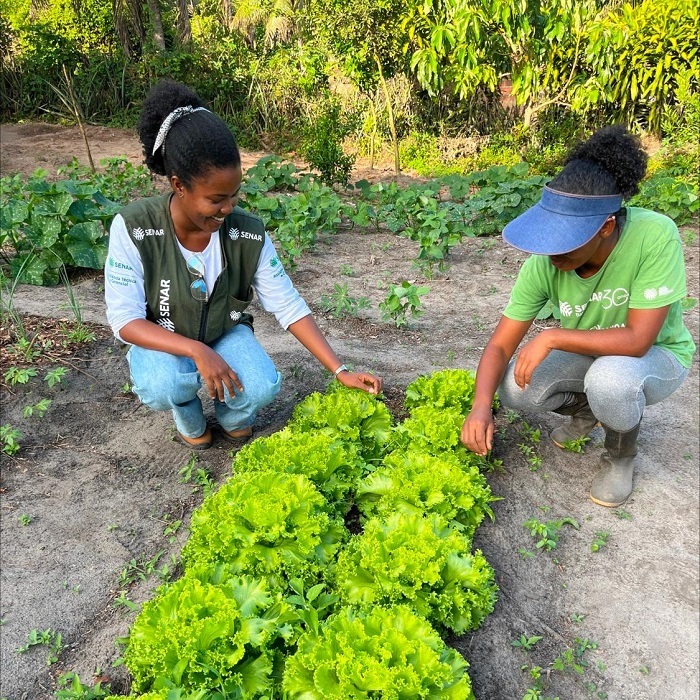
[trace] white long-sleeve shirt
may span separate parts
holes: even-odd
[[[120,215],[115,215],[111,226],[108,255],[105,267],[105,297],[107,308],[107,319],[116,337],[120,339],[119,331],[131,321],[146,318],[146,303],[143,264],[137,248],[128,234],[124,220]],[[263,309],[274,314],[277,320],[285,330],[293,323],[312,313],[284,270],[269,236],[265,233],[265,240],[260,255],[252,286]],[[199,254],[205,265],[205,281],[210,292],[223,267],[218,232],[214,232],[206,249]],[[179,245],[183,257],[187,258],[192,252]]]

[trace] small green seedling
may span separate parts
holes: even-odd
[[[330,313],[334,318],[356,317],[361,309],[367,309],[371,307],[369,299],[365,297],[356,298],[349,294],[349,289],[347,284],[340,285],[336,283],[332,293],[328,295],[322,295],[320,301],[320,305],[323,310]]]
[[[115,608],[123,608],[127,609],[131,611],[136,611],[139,609],[139,605],[136,604],[128,598],[126,590],[121,590],[119,596],[115,598],[113,604]]]
[[[176,521],[169,522],[164,529],[164,536],[168,538],[168,539],[171,544],[175,541],[177,533],[181,525],[182,521],[180,520],[174,520]]]
[[[532,558],[536,555],[533,552],[525,548],[520,548],[519,547],[518,552],[522,557],[523,559],[527,559]]]
[[[551,551],[556,547],[559,537],[559,532],[566,523],[578,530],[580,526],[578,522],[572,518],[565,518],[555,521],[540,522],[534,518],[524,521],[523,525],[537,541],[536,547],[545,551]]]
[[[606,546],[610,533],[602,531],[596,531],[594,539],[590,546],[591,552],[596,552]]]
[[[581,613],[575,613],[575,612],[570,615],[570,620],[575,623],[578,624],[582,623],[586,616],[585,614]]]
[[[429,287],[413,285],[405,279],[400,285],[390,284],[388,296],[378,305],[384,321],[393,321],[397,327],[410,327],[411,321],[420,317],[423,313],[421,308],[422,304],[420,297],[429,292]]]
[[[40,418],[44,418],[43,417],[50,406],[53,401],[43,397],[40,401],[33,405],[28,405],[23,408],[23,415],[25,418],[29,418],[35,415]]]
[[[77,673],[70,671],[60,675],[57,680],[58,690],[55,691],[54,697],[58,700],[98,700],[106,697],[111,694],[109,685],[102,686],[102,681],[97,681],[95,685],[90,686],[82,683]],[[101,675],[99,667],[95,672],[95,676]]]
[[[535,635],[528,637],[522,633],[519,638],[512,641],[511,643],[513,647],[519,648],[527,652],[531,651],[534,647],[543,637],[538,635]]]
[[[618,509],[614,511],[614,512],[617,517],[622,520],[632,520],[633,518],[632,514],[625,510],[621,509]]]
[[[339,271],[341,275],[353,277],[355,273],[351,265],[345,263],[340,265],[339,270]]]
[[[31,515],[25,514],[21,514],[19,517],[19,521],[22,526],[26,526],[31,523],[32,519]]]
[[[578,453],[580,454],[584,452],[584,445],[590,441],[590,439],[588,436],[583,436],[577,439],[567,440],[562,443],[564,448],[565,449],[571,452]]]
[[[639,667],[639,672],[643,675],[648,675],[652,672],[651,671],[650,667],[643,665]]]
[[[50,388],[59,383],[63,380],[66,375],[68,370],[64,367],[56,367],[46,372],[44,380]]]
[[[33,368],[20,368],[13,366],[6,371],[4,375],[4,381],[13,386],[20,384],[27,384],[30,378],[37,376],[37,371]]]
[[[26,644],[16,650],[19,653],[24,653],[28,651],[30,647],[41,645],[49,647],[47,661],[47,665],[51,665],[58,661],[58,655],[63,648],[61,633],[48,629],[41,631],[34,629],[29,633]]]
[[[0,426],[0,441],[2,444],[2,451],[8,455],[14,455],[21,449],[20,441],[24,435],[18,430],[9,424],[4,425]]]

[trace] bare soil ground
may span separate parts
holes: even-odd
[[[688,380],[669,400],[648,408],[643,425],[634,492],[625,507],[615,512],[593,505],[586,497],[602,444],[598,433],[582,455],[559,451],[545,437],[537,447],[544,464],[533,473],[518,448],[520,420],[510,424],[501,411],[496,451],[505,468],[488,476],[495,495],[495,520],[480,527],[476,541],[496,570],[501,593],[496,609],[480,630],[449,641],[466,656],[478,700],[520,700],[532,682],[522,665],[548,667],[577,637],[595,642],[584,674],[553,672],[545,696],[565,700],[688,700],[699,697],[699,644],[698,357]],[[178,472],[190,459],[190,453],[172,439],[171,419],[166,414],[149,412],[122,388],[129,380],[126,363],[105,328],[91,342],[53,362],[69,369],[66,380],[50,389],[41,381],[43,370],[25,386],[4,388],[1,421],[18,427],[24,435],[19,454],[3,458],[1,491],[0,696],[9,700],[52,698],[56,677],[65,670],[77,670],[84,682],[107,677],[115,692],[129,690],[125,668],[111,665],[121,654],[114,640],[125,635],[136,613],[114,603],[123,589],[136,604],[148,599],[159,582],[155,573],[128,585],[118,582],[122,569],[158,558],[157,569],[177,555],[187,535],[185,526],[172,539],[163,533],[169,520],[187,520],[203,494],[190,483],[182,483]],[[391,282],[414,278],[414,244],[393,235],[344,231],[322,241],[292,276],[301,293],[313,305],[338,282],[348,282],[352,296],[368,296],[373,306],[359,318],[339,321],[319,312],[317,318],[341,357],[349,364],[376,371],[384,377],[391,406],[400,406],[403,387],[419,375],[450,366],[473,369],[507,299],[522,256],[498,239],[467,239],[455,249],[448,275],[429,281],[424,315],[410,331],[399,331],[380,321],[377,307]],[[299,398],[326,385],[320,366],[261,309],[256,310],[256,333],[284,376],[283,393],[258,417],[257,435],[282,428]],[[57,168],[85,151],[77,128],[31,125],[3,125],[0,131],[2,174]],[[71,319],[64,288],[21,287],[13,301],[22,314]],[[544,521],[573,516],[581,530],[565,529],[555,551],[525,558],[518,550],[534,550],[534,542],[522,524],[532,516]],[[89,127],[94,159],[122,155],[140,163],[140,147],[132,131]],[[105,325],[101,276],[86,275],[75,284],[86,320]],[[47,665],[47,647],[16,653],[32,629],[61,631],[65,647],[55,664]],[[232,458],[226,443],[219,441],[198,459],[219,483],[230,474]],[[693,230],[687,232],[686,256],[690,296],[698,297],[698,245]],[[54,401],[44,418],[24,418],[21,409],[45,396]],[[545,435],[561,419],[549,414],[521,417]],[[544,637],[529,654],[510,644],[522,634]],[[607,546],[593,554],[590,546],[597,532],[610,533]],[[686,321],[698,343],[698,307],[686,313]],[[358,169],[356,177],[389,178],[389,173]],[[244,168],[264,154],[245,153]],[[351,277],[340,274],[345,265],[353,269]]]

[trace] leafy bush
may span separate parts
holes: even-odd
[[[101,159],[100,164],[104,169],[95,173],[88,167],[80,164],[75,157],[65,166],[57,171],[59,175],[63,175],[72,180],[89,181],[97,187],[101,194],[111,201],[124,205],[136,198],[151,196],[158,193],[149,170],[143,165],[135,166],[124,156]]]
[[[342,440],[357,446],[363,459],[368,462],[380,457],[389,438],[391,430],[391,416],[386,406],[375,397],[361,390],[348,388],[336,383],[327,394],[314,393],[308,396],[295,409],[288,427],[294,431],[315,433],[319,432],[332,438]]]
[[[457,458],[448,454],[437,457],[412,450],[406,453],[393,452],[385,457],[381,467],[364,478],[357,488],[357,505],[366,517],[389,517],[392,513],[421,514],[437,514],[453,527],[469,538],[473,536],[475,530],[487,514],[493,518],[493,512],[489,504],[494,498],[485,479],[476,466],[462,468]]]
[[[465,234],[474,236],[493,235],[500,233],[505,225],[539,201],[543,186],[549,179],[544,175],[528,175],[529,167],[527,163],[521,162],[511,166],[494,166],[462,178],[453,176],[444,179],[444,183],[450,190],[452,200],[463,201],[463,211]]]
[[[187,570],[196,564],[227,564],[233,572],[267,577],[278,580],[300,577],[305,580],[314,580],[333,556],[346,532],[341,522],[329,518],[326,502],[307,477],[300,474],[290,474],[259,471],[231,478],[193,513],[191,521],[191,535],[182,552],[182,560]]]
[[[353,124],[347,116],[342,114],[340,104],[334,100],[329,100],[321,114],[306,128],[301,147],[301,153],[311,167],[319,171],[323,180],[330,185],[338,183],[343,185],[347,184],[355,160],[353,156],[344,153],[342,144],[344,139],[353,129]]]
[[[346,607],[326,622],[319,635],[306,635],[300,639],[297,653],[288,659],[284,674],[283,687],[290,699],[323,700],[362,700],[380,697],[422,698],[426,700],[473,700],[466,662],[455,650],[448,648],[428,623],[403,606],[396,606],[386,609],[378,608],[366,614]]]
[[[274,684],[273,671],[286,641],[292,634],[290,622],[296,617],[291,606],[284,602],[281,592],[270,592],[264,582],[247,576],[235,577],[223,566],[213,570],[200,566],[175,583],[160,589],[156,597],[144,604],[129,633],[125,661],[133,677],[133,685],[138,691],[157,690],[170,686],[184,689],[218,691],[220,697],[265,698]]]
[[[449,526],[438,516],[409,515],[397,513],[384,520],[373,518],[366,523],[363,534],[354,538],[339,555],[334,580],[342,602],[365,610],[380,606],[405,604],[432,624],[438,625],[458,633],[477,628],[493,609],[497,590],[493,571],[479,550],[470,553],[471,541]]]
[[[107,226],[120,206],[104,197],[94,183],[71,180],[52,182],[46,180],[46,171],[38,170],[26,182],[18,175],[11,178],[3,178],[0,182],[0,250],[12,249],[16,254],[9,259],[3,254],[10,267],[11,273],[18,281],[37,285],[58,283],[60,270],[65,266],[84,267],[101,270],[107,257]]]
[[[308,477],[333,506],[339,508],[343,514],[347,510],[349,497],[366,466],[362,459],[358,456],[357,448],[351,444],[321,433],[306,432],[298,433],[288,427],[265,438],[259,438],[242,448],[237,454],[233,464],[236,474],[263,471],[282,472],[292,474],[302,474]]]
[[[700,211],[700,200],[698,196],[698,187],[684,182],[681,178],[666,174],[664,171],[660,171],[642,183],[639,193],[627,202],[632,206],[642,206],[664,214],[670,217],[679,225],[688,224]]]

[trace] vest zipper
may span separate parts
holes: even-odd
[[[205,342],[206,332],[206,325],[208,316],[209,306],[211,300],[216,290],[218,283],[218,277],[211,292],[207,301],[203,304],[199,327],[198,338],[199,342]]]
[[[198,336],[198,340],[201,342],[205,342],[206,332],[206,324],[208,315],[209,305],[208,300],[203,306],[200,321]]]

